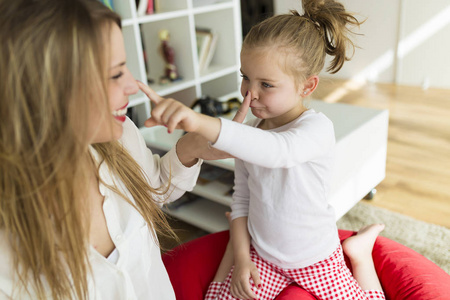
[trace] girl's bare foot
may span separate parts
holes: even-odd
[[[343,249],[344,253],[348,256],[353,265],[361,261],[366,260],[372,260],[372,252],[375,241],[381,231],[385,228],[385,224],[374,224],[363,227],[359,230],[357,234],[353,236],[346,239],[342,244]]]
[[[356,235],[345,240],[342,244],[344,253],[349,257],[353,272],[354,277],[363,290],[375,290],[382,291],[382,287],[377,275],[372,255],[374,244],[380,232],[384,229],[385,225],[383,224],[374,224],[361,228]]]

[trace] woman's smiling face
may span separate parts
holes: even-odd
[[[123,37],[121,30],[115,23],[106,31],[110,33],[106,41],[109,41],[109,47],[105,47],[107,52],[106,54],[109,59],[107,63],[108,70],[106,71],[107,81],[107,85],[109,112],[97,111],[103,106],[92,104],[91,121],[89,126],[90,138],[90,143],[97,143],[106,142],[119,139],[122,135],[123,131],[123,123],[126,118],[125,116],[129,102],[128,97],[136,93],[139,89],[137,84],[126,64],[126,56]]]

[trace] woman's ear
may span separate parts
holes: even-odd
[[[301,89],[301,93],[303,97],[306,97],[312,94],[317,87],[319,82],[319,77],[316,75],[312,75],[314,76],[311,76],[303,82],[303,86]]]

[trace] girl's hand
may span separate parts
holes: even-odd
[[[147,127],[154,127],[152,126],[162,125],[167,127],[169,133],[176,129],[182,129],[189,132],[196,131],[200,125],[200,118],[199,114],[175,99],[161,97],[157,94],[149,87],[141,82],[137,81],[139,87],[155,105],[151,111],[151,118],[147,119],[144,124]]]
[[[248,91],[245,96],[243,102],[240,107],[238,111],[236,113],[233,119],[233,121],[240,123],[244,123],[242,122],[244,121],[251,103],[251,95],[250,91]]]
[[[233,119],[233,121],[240,123],[242,123],[245,119],[250,105],[251,99],[251,94],[250,96],[248,92],[242,103],[239,109],[236,113]],[[223,151],[218,150],[213,147],[209,144],[208,145],[209,151],[202,157],[200,157],[206,160],[213,160],[229,158],[234,158],[233,156]]]
[[[255,265],[250,259],[246,259],[245,261],[241,262],[236,262],[232,275],[230,290],[232,295],[236,298],[243,299],[255,299],[257,298],[256,294],[252,290],[250,280],[251,278],[255,286],[259,288],[261,284],[259,273]]]

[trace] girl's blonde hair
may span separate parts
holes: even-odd
[[[354,25],[359,26],[360,22],[351,14],[347,12],[342,4],[333,0],[302,0],[304,14],[300,15],[297,11],[293,10],[288,14],[278,15],[271,17],[252,27],[243,42],[242,51],[268,47],[284,54],[284,69],[296,79],[301,81],[313,75],[318,75],[324,66],[326,54],[334,57],[327,70],[332,73],[339,71],[345,61],[350,59],[346,53],[348,46],[354,51],[355,46],[349,36],[351,32],[347,25]]]
[[[87,204],[89,172],[97,169],[89,152],[87,125],[92,104],[97,105],[105,112],[109,111],[107,95],[108,48],[105,31],[116,25],[120,26],[120,17],[96,0],[31,0],[0,1],[0,131],[0,230],[4,232],[12,248],[14,271],[18,280],[15,284],[17,294],[34,291],[40,299],[48,297],[55,299],[86,299],[88,288],[87,277],[90,267],[88,259],[89,243],[89,213]],[[92,145],[115,174],[122,180],[135,201],[125,199],[140,212],[148,224],[159,233],[172,233],[166,220],[154,200],[155,195],[162,195],[166,190],[155,190],[149,186],[143,172],[136,162],[121,146],[118,141]],[[99,180],[98,169],[95,175]]]

